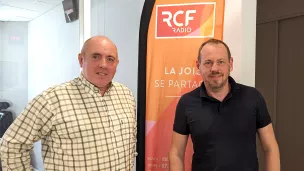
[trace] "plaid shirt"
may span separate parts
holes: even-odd
[[[33,143],[41,139],[42,141],[42,151],[45,169],[48,170],[65,171],[80,170],[92,171],[109,170],[113,171],[120,170],[133,170],[134,165],[136,138],[136,110],[134,97],[129,89],[120,83],[112,82],[110,86],[103,96],[100,95],[99,89],[87,81],[82,74],[79,77],[69,82],[50,88],[32,100],[22,113],[18,117],[6,132],[1,143],[1,157],[4,170],[10,170],[19,171],[31,170],[30,163],[30,151],[33,147]]]

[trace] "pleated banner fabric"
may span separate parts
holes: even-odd
[[[200,86],[202,82],[202,78],[195,65],[198,55],[199,46],[205,41],[211,38],[223,39],[224,10],[225,0],[146,0],[142,12],[139,37],[138,100],[138,134],[137,151],[138,153],[136,166],[138,171],[164,171],[169,170],[168,154],[170,149],[174,118],[176,106],[181,95],[194,89]],[[190,137],[189,139],[185,155],[185,167],[186,171],[191,170],[191,166],[193,149]]]

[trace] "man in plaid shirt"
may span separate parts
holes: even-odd
[[[117,49],[113,42],[104,36],[95,36],[86,41],[78,58],[82,71],[79,77],[65,83],[49,88],[34,98],[8,129],[2,139],[0,148],[2,164],[4,170],[10,170],[19,171],[32,170],[30,163],[30,152],[34,142],[42,140],[42,151],[45,170],[67,171],[80,170],[92,171],[105,170],[133,170],[134,165],[136,138],[136,113],[135,100],[131,91],[125,86],[112,80],[116,72],[116,69],[119,62]]]

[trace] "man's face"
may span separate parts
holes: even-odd
[[[98,39],[93,39],[88,42],[87,43],[85,49],[84,47],[83,53],[79,54],[78,59],[81,67],[83,71],[84,77],[90,82],[96,86],[96,87],[103,88],[107,87],[108,85],[112,80],[116,72],[116,69],[119,62],[117,52],[117,50],[114,44],[107,39],[96,38]]]
[[[228,82],[228,78],[230,74],[230,73],[233,69],[233,60],[232,58],[228,59],[228,55],[226,47],[222,44],[217,44],[209,43],[211,44],[207,44],[201,49],[200,56],[201,62],[197,61],[197,66],[201,73],[204,80],[205,86],[210,88],[212,90],[216,91],[222,89]]]

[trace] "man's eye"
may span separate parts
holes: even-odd
[[[93,59],[98,59],[99,57],[99,55],[93,55]]]
[[[110,57],[106,59],[110,62],[114,62],[115,59]]]

